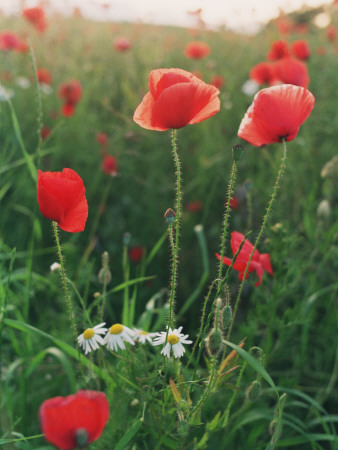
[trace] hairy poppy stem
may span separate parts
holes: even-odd
[[[57,247],[58,254],[61,268],[61,277],[67,304],[69,316],[74,335],[75,342],[79,350],[77,338],[78,334],[74,318],[73,310],[71,301],[68,290],[64,264],[63,258],[62,251],[59,238],[57,226],[57,222],[53,221],[53,225],[54,235]]]
[[[170,292],[169,313],[168,323],[168,327],[173,327],[174,319],[174,306],[176,290],[177,278],[178,255],[179,247],[179,238],[180,220],[181,198],[181,171],[180,162],[177,149],[176,140],[176,130],[172,129],[172,147],[176,171],[176,214],[175,221],[176,219],[175,241],[170,233],[171,238],[172,256],[172,272]]]
[[[249,258],[247,262],[243,277],[237,296],[234,309],[232,318],[227,335],[227,340],[229,340],[235,319],[238,306],[242,291],[246,278],[252,258],[254,253],[265,230],[266,225],[270,215],[272,207],[275,201],[280,184],[283,172],[285,167],[287,155],[287,151],[285,139],[283,139],[283,155],[281,163],[279,170],[273,190],[262,224],[261,228],[255,242]]]

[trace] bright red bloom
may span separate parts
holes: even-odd
[[[129,39],[124,37],[120,37],[120,38],[115,39],[114,44],[114,49],[121,52],[127,51],[131,47],[131,43]]]
[[[13,32],[9,31],[1,31],[0,34],[0,51],[13,51],[22,52],[27,51],[28,46],[27,45],[23,40]]]
[[[47,24],[45,16],[45,12],[42,7],[38,6],[37,7],[27,8],[22,11],[24,17],[30,22],[31,22],[38,31],[42,32],[47,28]]]
[[[261,62],[251,68],[249,75],[250,79],[253,80],[260,85],[267,84],[271,85],[276,81],[274,65],[273,63],[265,62]]]
[[[84,446],[96,440],[100,437],[109,418],[109,404],[107,400],[106,395],[102,392],[86,390],[80,390],[76,394],[65,397],[55,397],[44,401],[40,407],[39,412],[40,423],[45,439],[59,449],[69,450]]]
[[[79,81],[75,79],[65,82],[61,83],[60,87],[59,88],[59,97],[65,101],[65,103],[67,103],[75,105],[78,103],[82,96],[82,87]]]
[[[220,75],[216,75],[218,74],[214,75],[212,79],[211,80],[210,84],[214,86],[218,89],[222,88],[223,87],[225,83],[225,78]]]
[[[205,83],[191,73],[180,69],[173,69],[160,69],[151,71],[149,78],[149,91],[144,97],[141,103],[136,110],[133,118],[136,123],[142,127],[148,129],[162,131],[168,130],[169,128],[178,129],[190,124],[199,123],[212,116],[218,112],[220,108],[220,101],[218,97],[220,91],[213,86]]]
[[[75,108],[74,104],[70,103],[65,103],[62,107],[61,112],[63,116],[68,117],[73,116],[75,112]]]
[[[240,203],[237,197],[231,197],[230,201],[230,205],[231,209],[235,210],[240,208]],[[224,203],[225,206],[227,206],[228,200],[227,198]]]
[[[37,70],[37,75],[38,81],[39,83],[43,83],[49,85],[51,84],[52,80],[52,76],[49,70],[44,68],[41,68]]]
[[[104,157],[102,163],[102,171],[107,174],[111,176],[115,176],[117,175],[118,167],[117,161],[115,157],[111,155],[108,155]]]
[[[209,45],[203,42],[198,41],[194,41],[189,43],[188,43],[185,48],[184,53],[185,56],[191,59],[202,59],[209,55],[210,53],[210,49]]]
[[[288,46],[287,42],[283,40],[279,40],[272,43],[269,51],[266,56],[267,59],[272,61],[280,59],[288,55],[289,55]]]
[[[254,246],[244,237],[244,235],[236,231],[231,234],[231,247],[233,255],[235,255],[240,247],[240,246],[244,239],[245,241],[234,263],[233,268],[234,270],[238,271],[239,280],[241,281],[244,276],[245,269]],[[255,271],[258,277],[258,281],[254,285],[258,286],[261,284],[264,271],[267,271],[273,277],[273,271],[270,260],[270,254],[260,254],[258,250],[255,248],[247,273],[246,278],[248,278],[250,272]],[[232,262],[232,259],[223,256],[223,264],[230,266]],[[221,259],[220,255],[216,253],[217,260]]]
[[[294,139],[298,133],[300,126],[309,116],[314,106],[315,100],[313,94],[305,88],[286,84],[266,88],[260,91],[255,96],[253,102],[247,111],[239,127],[238,136],[256,146],[277,142],[290,141]]]
[[[129,251],[129,257],[131,261],[136,263],[141,261],[145,254],[145,248],[141,246],[133,246]]]
[[[100,132],[96,134],[96,141],[102,145],[103,147],[107,146],[108,142],[108,137],[106,133]]]
[[[307,66],[303,62],[291,57],[284,57],[275,63],[275,74],[277,79],[286,84],[291,84],[302,87],[307,88],[309,84],[310,80],[308,73]]]
[[[88,206],[85,194],[85,188],[81,177],[72,169],[65,168],[62,172],[43,172],[39,169],[38,176],[38,183],[37,192],[39,207],[43,216],[58,223],[59,227],[65,231],[72,232],[79,232],[84,230],[86,221],[88,216]]]
[[[307,41],[302,39],[293,42],[290,46],[290,51],[292,55],[299,59],[304,61],[308,60],[311,54],[311,49]]]

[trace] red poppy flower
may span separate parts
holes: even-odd
[[[107,146],[108,142],[108,138],[107,134],[106,134],[102,132],[98,132],[96,136],[96,141],[102,145],[103,147]]]
[[[218,89],[222,88],[223,87],[225,83],[225,79],[221,75],[217,75],[217,74],[213,76],[210,83]]]
[[[41,68],[37,70],[37,75],[38,81],[39,83],[43,83],[49,85],[51,84],[52,80],[52,76],[49,70],[44,68]]]
[[[274,65],[273,63],[265,62],[261,62],[251,68],[249,75],[250,79],[253,80],[260,85],[264,84],[268,84],[270,85],[274,83],[276,81]]]
[[[307,87],[310,81],[307,68],[303,62],[291,57],[284,57],[275,63],[275,74],[277,79],[286,84],[292,84],[298,86]]]
[[[301,60],[305,60],[305,61],[310,58],[311,53],[311,49],[307,41],[302,39],[293,42],[290,46],[290,51],[292,55]]]
[[[190,202],[187,203],[186,206],[187,211],[192,212],[196,212],[200,211],[203,207],[203,203],[201,201],[197,200],[196,201]]]
[[[332,42],[336,39],[337,31],[335,26],[334,25],[330,25],[326,30],[326,35],[329,41],[330,40]]]
[[[30,22],[31,22],[38,31],[42,32],[47,28],[47,24],[45,16],[45,11],[40,6],[36,6],[38,7],[27,8],[22,11],[24,17]]]
[[[40,423],[45,439],[59,449],[69,450],[84,446],[96,440],[100,437],[109,418],[109,404],[104,393],[96,391],[84,390],[80,390],[76,394],[65,397],[55,397],[44,401],[40,407],[39,412]]]
[[[88,214],[88,206],[85,194],[85,188],[81,177],[72,169],[65,168],[62,172],[43,172],[39,169],[38,176],[38,183],[37,192],[39,207],[43,216],[58,223],[59,227],[65,231],[72,232],[79,232],[84,230]]]
[[[277,142],[290,141],[294,139],[298,133],[300,126],[309,116],[314,106],[315,100],[313,94],[305,88],[286,84],[266,88],[258,92],[254,98],[253,102],[247,111],[239,127],[238,136],[256,146]]]
[[[185,56],[191,59],[202,59],[209,55],[210,53],[210,49],[209,45],[203,42],[198,41],[194,41],[189,43],[188,43],[185,48],[184,53]]]
[[[43,140],[47,139],[51,132],[51,129],[49,127],[45,126],[43,126],[41,130],[41,137]]]
[[[294,25],[293,21],[290,19],[283,17],[279,17],[275,22],[275,24],[277,28],[280,35],[284,36],[289,34],[292,32]]]
[[[82,96],[82,87],[79,81],[75,79],[73,80],[68,81],[61,83],[61,84],[59,88],[59,97],[65,101],[65,103],[76,105],[78,103]]]
[[[235,210],[240,208],[240,203],[237,197],[231,197],[230,201],[230,205],[231,209]],[[228,200],[227,198],[224,203],[225,206],[227,206]]]
[[[245,241],[234,263],[233,268],[234,270],[238,271],[239,280],[243,279],[246,266],[254,246],[244,237],[244,235],[236,231],[231,234],[231,247],[233,255],[236,254],[243,240]],[[254,285],[258,286],[261,284],[264,271],[267,271],[273,277],[273,271],[270,260],[270,254],[260,254],[258,250],[256,249],[250,262],[246,277],[247,279],[250,273],[255,271],[258,277],[258,281]],[[232,259],[223,256],[223,264],[230,266],[232,262]],[[220,255],[216,253],[217,260],[221,259]]]
[[[115,176],[117,175],[118,167],[117,161],[115,157],[111,155],[108,155],[104,157],[102,163],[102,171],[106,174],[110,175],[111,176]]]
[[[131,46],[131,43],[128,38],[122,37],[115,39],[114,44],[114,49],[121,52],[127,51]]]
[[[131,261],[136,263],[141,261],[145,254],[145,248],[140,246],[133,246],[129,251],[129,257]]]
[[[269,51],[266,56],[267,59],[272,61],[280,59],[285,56],[289,55],[288,46],[287,42],[283,40],[279,40],[272,43]]]
[[[5,51],[16,50],[20,44],[20,38],[14,33],[10,31],[3,31],[1,32],[0,33],[0,50]]]
[[[178,129],[190,124],[200,123],[218,112],[220,108],[220,101],[218,97],[220,91],[213,86],[205,83],[196,77],[192,73],[179,69],[158,69],[151,72],[149,76],[149,91],[144,97],[141,103],[136,110],[133,118],[136,123],[144,128],[153,130],[164,131],[170,128]]]

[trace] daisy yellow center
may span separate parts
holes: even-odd
[[[172,345],[177,344],[179,342],[179,338],[176,335],[172,334],[173,335],[168,335],[167,342],[168,342]]]
[[[120,334],[123,330],[123,325],[117,323],[117,324],[112,325],[109,329],[110,334]]]
[[[94,335],[95,333],[93,329],[89,328],[85,330],[83,334],[84,338],[87,340],[91,339]]]
[[[144,331],[142,331],[141,330],[140,335],[148,335],[148,332]]]

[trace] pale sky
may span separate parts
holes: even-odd
[[[202,8],[202,17],[208,28],[213,28],[223,25],[242,32],[246,30],[254,31],[262,24],[279,15],[280,9],[286,12],[296,10],[303,5],[311,6],[328,5],[332,4],[334,0],[41,0],[0,0],[0,9],[5,13],[19,13],[23,5],[29,7],[44,3],[48,5],[48,9],[71,15],[75,6],[80,8],[83,16],[100,21],[108,20],[115,22],[127,21],[132,22],[139,21],[147,23],[193,27],[197,24],[196,16],[187,13]]]

